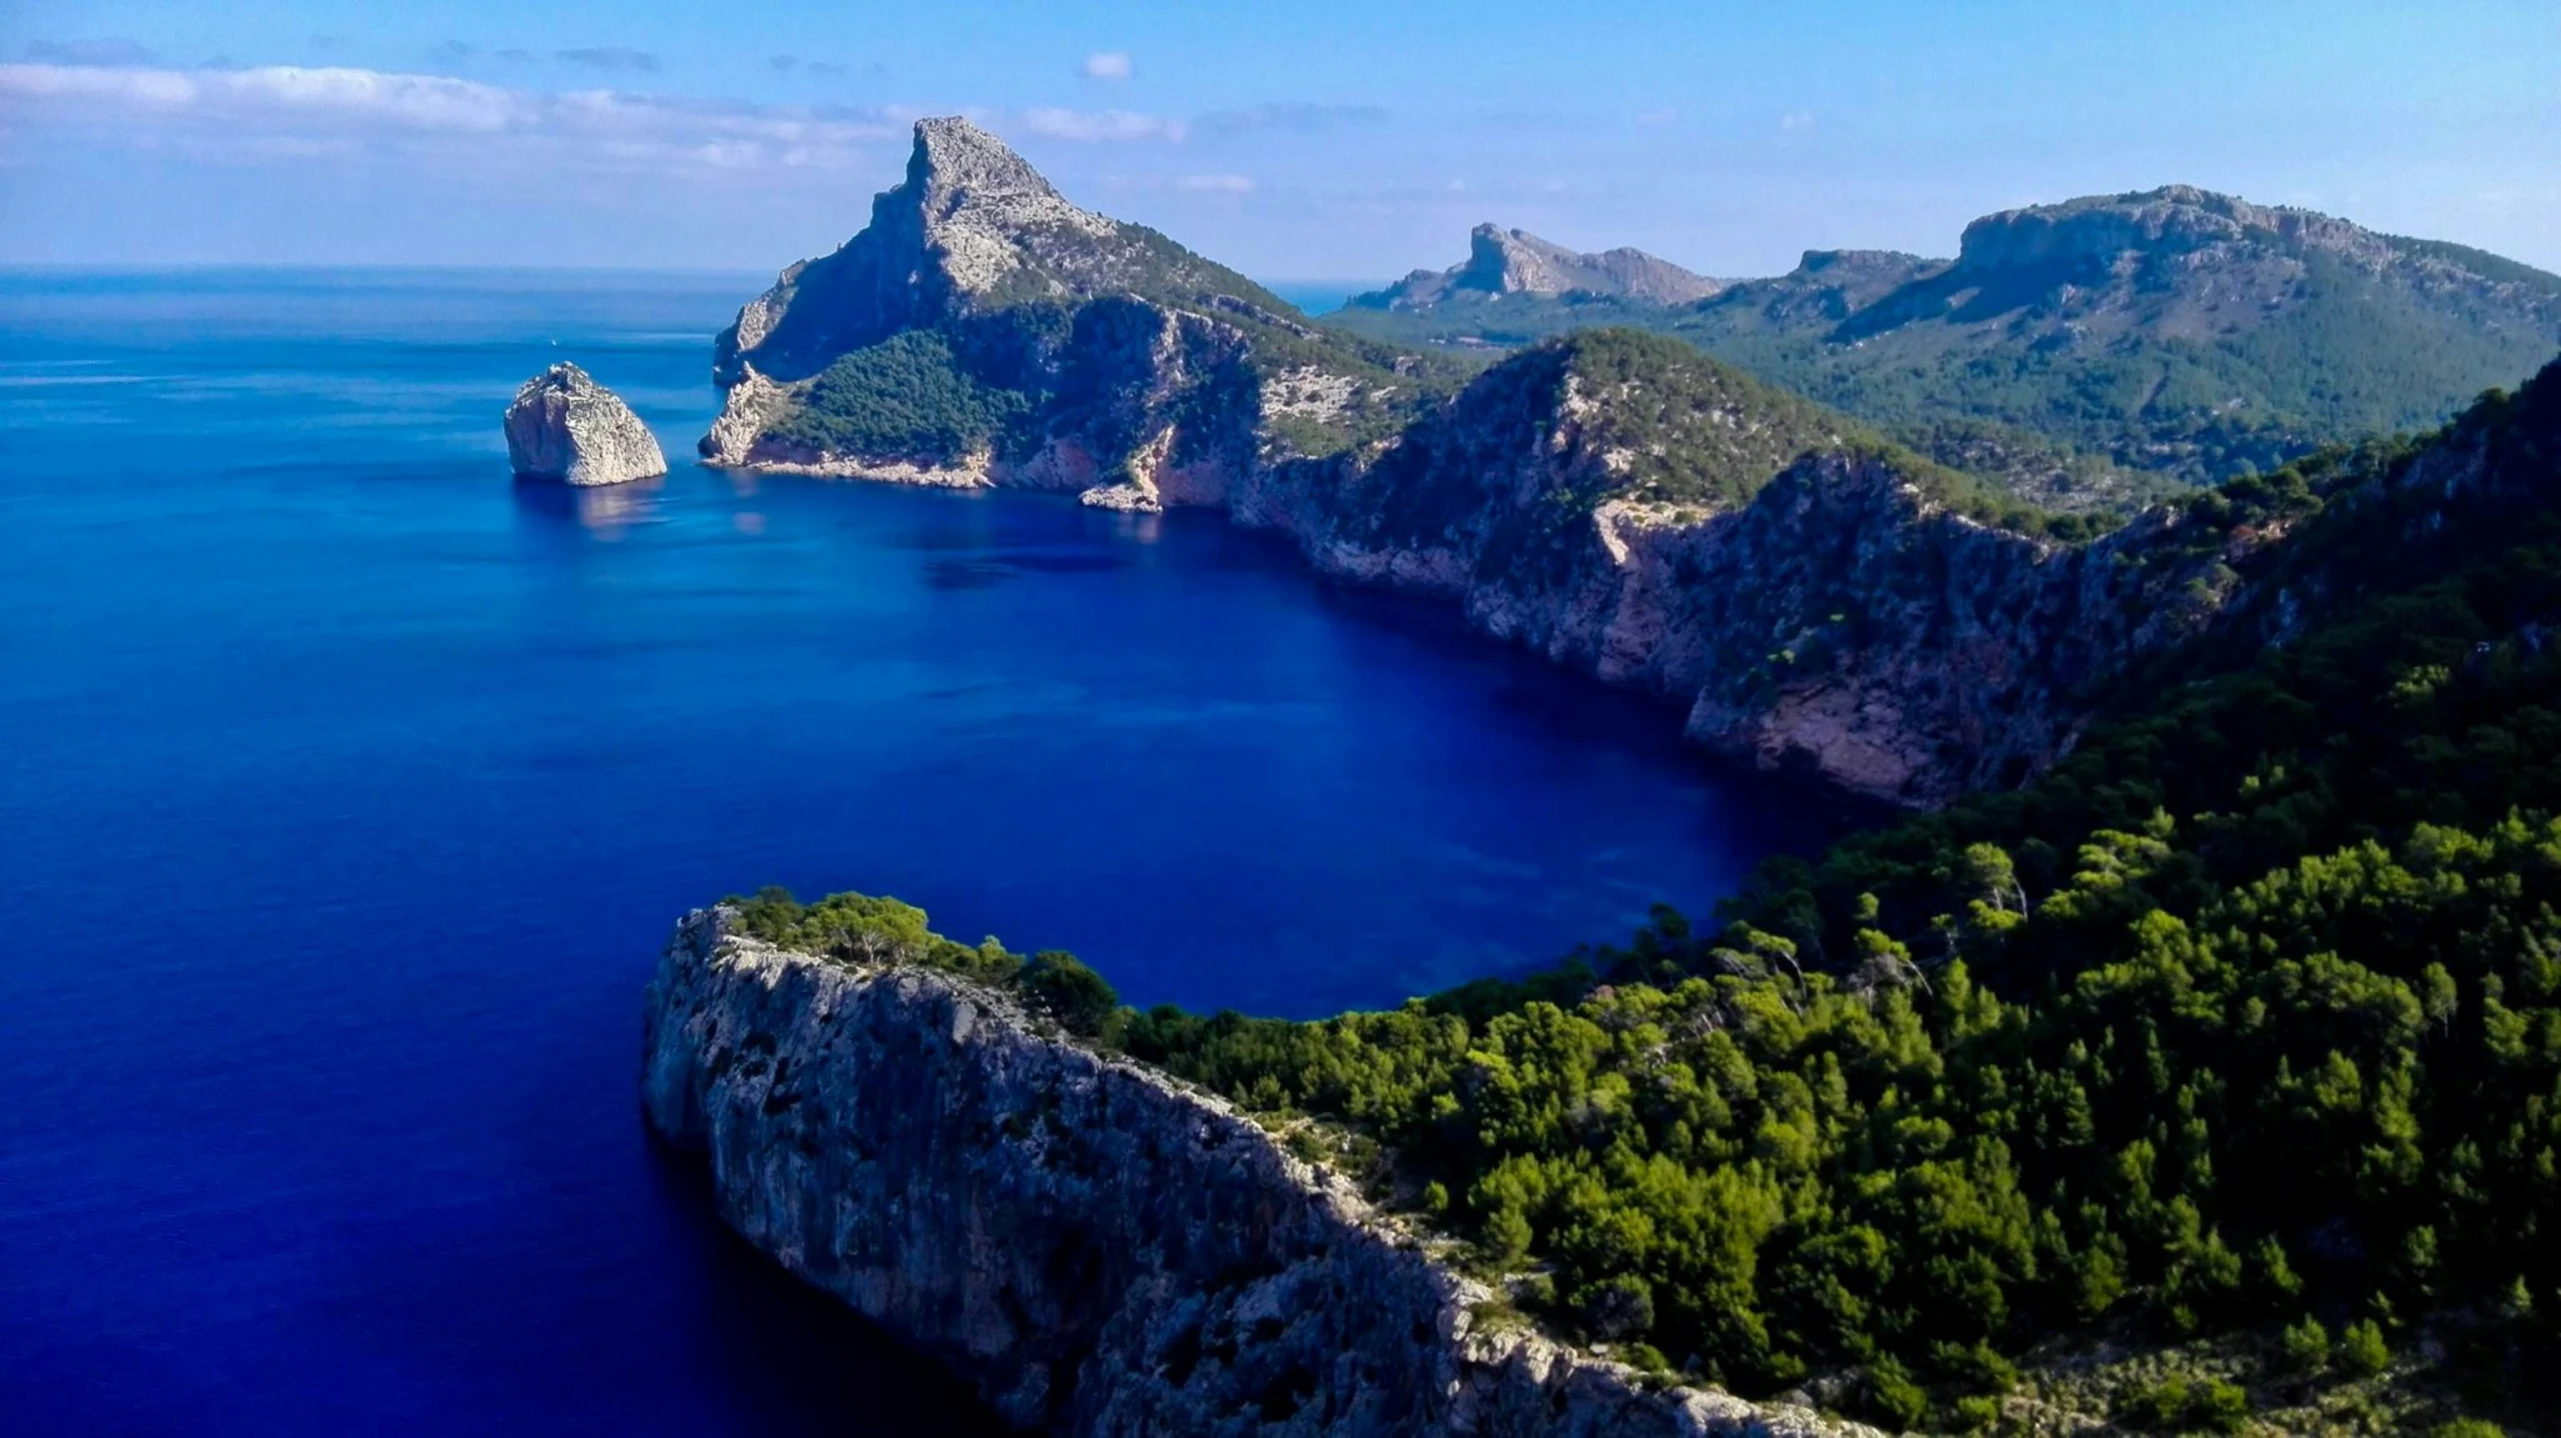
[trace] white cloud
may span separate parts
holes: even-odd
[[[1037,108],[1024,113],[1023,124],[1030,132],[1051,138],[1090,143],[1096,142],[1150,140],[1182,141],[1187,128],[1179,121],[1127,111],[1084,112],[1060,108]]]
[[[883,112],[694,102],[597,90],[550,93],[511,89],[448,76],[390,73],[357,68],[272,66],[238,70],[0,64],[0,129],[69,131],[105,143],[142,147],[173,146],[208,157],[252,161],[382,154],[487,167],[518,160],[526,165],[611,170],[734,171],[839,167],[857,162],[877,142],[903,139],[905,126]]]
[[[184,71],[131,67],[0,65],[0,103],[54,106],[91,119],[122,113],[145,117],[195,115],[219,119],[367,119],[413,129],[486,131],[503,128],[521,104],[511,92],[451,77],[393,74],[360,69],[284,67]]]
[[[1082,63],[1082,74],[1089,79],[1107,82],[1119,82],[1129,80],[1134,72],[1131,58],[1126,52],[1100,51],[1089,54]]]
[[[1257,184],[1251,177],[1238,174],[1200,174],[1180,177],[1176,182],[1178,188],[1191,191],[1236,194],[1252,193]]]
[[[1811,112],[1797,111],[1781,116],[1780,126],[1783,131],[1797,131],[1811,128],[1815,123],[1815,117]]]

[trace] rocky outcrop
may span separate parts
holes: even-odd
[[[575,364],[563,362],[524,383],[505,412],[503,424],[511,465],[518,476],[585,486],[613,484],[666,474],[667,466],[656,440],[628,405]]]
[[[869,226],[833,254],[791,265],[717,340],[714,375],[725,391],[722,415],[698,446],[707,463],[927,483],[980,483],[1095,492],[1095,503],[1127,508],[1222,504],[1278,439],[1267,418],[1327,428],[1392,400],[1403,387],[1354,343],[1311,327],[1269,292],[1151,232],[1073,206],[1004,143],[962,118],[919,121],[905,181],[876,198]],[[969,438],[969,455],[915,451],[911,437],[838,440],[844,426],[796,424],[795,415],[866,408],[855,379],[823,380],[834,362],[919,330],[939,337],[956,387],[1000,390],[1031,400],[1028,410]],[[1272,400],[1285,408],[1267,417],[1264,392],[1283,374],[1298,380]],[[1325,395],[1321,411],[1289,395]]]
[[[2464,247],[2385,235],[2333,216],[2291,207],[2266,206],[2192,186],[2172,185],[2144,192],[2084,198],[1987,214],[1965,227],[1957,259],[1876,300],[1830,336],[1851,343],[1917,324],[1952,326],[1972,339],[2026,340],[2051,350],[2128,336],[2208,342],[2278,322],[2306,308],[2361,293],[2367,329],[2390,323],[2452,324],[2511,331],[2534,358],[2561,335],[2561,280]],[[2371,317],[2378,308],[2410,311],[2391,322]]]
[[[752,365],[741,363],[725,392],[723,410],[696,448],[705,461],[714,465],[744,467],[758,460],[757,444],[764,438],[766,427],[786,413],[790,403],[790,391],[755,370]],[[761,299],[747,307],[750,313],[758,312],[767,301]]]
[[[1356,298],[1352,303],[1368,308],[1425,309],[1463,297],[1485,298],[1513,294],[1556,296],[1579,294],[1667,306],[1688,303],[1713,295],[1730,283],[1702,276],[1639,250],[1623,247],[1597,253],[1575,252],[1520,229],[1507,229],[1487,222],[1471,231],[1469,259],[1445,271],[1418,270],[1386,290]]]
[[[771,379],[786,382],[807,378],[837,356],[911,327],[932,325],[974,305],[1107,292],[1115,281],[1138,280],[1119,223],[1074,206],[1000,140],[963,118],[919,120],[904,181],[875,198],[870,224],[833,254],[789,265],[767,292],[746,306],[717,342],[716,374],[724,385],[735,383],[750,363]]]
[[[1536,350],[1489,372],[1447,410],[1374,461],[1279,467],[1237,504],[1238,519],[1289,533],[1317,569],[1348,580],[1446,596],[1461,603],[1472,626],[1608,682],[1653,693],[1686,711],[1686,733],[1713,750],[1758,767],[1807,772],[1861,795],[1926,808],[1973,788],[2016,783],[2068,751],[2106,679],[2214,621],[2237,582],[2233,566],[2268,535],[2186,546],[2177,511],[2161,510],[2089,546],[2066,546],[1968,519],[1948,476],[1902,454],[1820,430],[1821,412],[1753,385],[1666,341],[1627,343],[1639,360],[1613,369],[1589,355],[1590,340]],[[1692,456],[1690,472],[1666,476],[1646,465],[1648,447]]]
[[[1004,996],[922,967],[863,968],[779,950],[729,933],[719,910],[690,914],[669,941],[648,998],[642,1099],[648,1122],[670,1142],[705,1154],[723,1219],[787,1268],[971,1379],[1002,1416],[1023,1428],[1078,1435],[1475,1435],[1479,1438],[1705,1438],[1714,1435],[1850,1438],[1870,1431],[1713,1392],[1651,1384],[1632,1369],[1572,1350],[1503,1315],[1491,1292],[1433,1259],[1430,1240],[1380,1216],[1345,1179],[1289,1155],[1252,1119],[1151,1069],[1078,1046]]]
[[[1451,597],[1478,628],[1677,707],[1699,742],[1749,764],[1811,772],[1860,794],[1918,807],[2033,775],[2068,750],[2110,676],[2212,621],[2234,588],[2232,563],[2258,536],[2188,547],[2159,516],[2082,550],[1968,519],[1951,476],[1882,452],[1839,415],[1750,382],[1671,339],[1576,337],[1496,364],[1446,402],[1424,403],[1401,362],[1302,324],[1256,287],[1149,232],[1074,208],[1004,145],[962,120],[921,122],[905,182],[877,199],[870,227],[833,255],[790,267],[722,339],[726,408],[701,447],[714,463],[925,484],[1021,486],[1075,494],[1094,507],[1140,511],[1199,506],[1284,532],[1329,576]],[[1882,252],[1813,251],[1793,275],[1726,288],[1683,313],[1758,331],[1880,324],[1896,307],[2007,304],[1998,275],[2052,277],[2060,258],[2270,234],[2345,245],[2325,227],[2186,191],[2017,214],[1971,232],[1957,263]],[[1036,406],[1009,429],[919,454],[831,439],[843,426],[803,424],[874,351],[914,349],[923,337],[958,368],[953,387],[998,387]],[[1486,226],[1471,261],[1441,278],[1515,294],[1602,283],[1663,298],[1696,279],[1637,256],[1581,256]],[[1311,427],[1345,436],[1330,456],[1297,441]]]

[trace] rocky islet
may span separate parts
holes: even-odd
[[[665,475],[668,467],[658,443],[630,406],[574,363],[561,362],[523,383],[505,412],[503,425],[511,466],[518,477],[584,486],[602,486]]]

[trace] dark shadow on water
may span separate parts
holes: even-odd
[[[769,1435],[934,1435],[943,1438],[998,1438],[1010,1431],[941,1363],[903,1347],[830,1295],[795,1278],[728,1229],[716,1211],[707,1168],[699,1158],[654,1140],[648,1145],[659,1190],[702,1246],[703,1306],[697,1333],[706,1344],[711,1379],[729,1387],[737,1413]]]
[[[609,535],[636,524],[657,522],[665,479],[659,476],[609,485],[571,485],[562,481],[518,475],[513,478],[513,496],[520,513],[554,521],[568,521],[587,531]]]
[[[1766,773],[1714,755],[1684,738],[1685,705],[1662,696],[1614,686],[1470,627],[1456,602],[1358,585],[1316,573],[1289,540],[1271,532],[1240,529],[1215,517],[1184,514],[1167,518],[1185,524],[1206,520],[1224,530],[1232,547],[1221,559],[1233,569],[1275,568],[1292,572],[1308,585],[1314,604],[1364,627],[1386,631],[1451,664],[1492,670],[1498,678],[1489,699],[1504,712],[1528,719],[1562,744],[1606,743],[1662,757],[1691,771],[1715,794],[1721,814],[1701,816],[1722,829],[1744,819],[1756,826],[1774,853],[1805,856],[1848,834],[1889,822],[1903,812],[1889,804],[1843,792],[1814,775],[1785,769]]]

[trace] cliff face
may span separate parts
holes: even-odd
[[[1001,142],[962,118],[921,120],[904,182],[876,198],[869,226],[831,255],[794,264],[717,339],[714,376],[727,392],[723,413],[698,448],[714,464],[938,484],[1007,484],[1090,493],[1095,503],[1127,508],[1222,504],[1268,449],[1306,443],[1327,448],[1363,421],[1389,422],[1417,397],[1381,350],[1316,328],[1264,289],[1148,230],[1075,207]],[[877,362],[886,345],[910,336],[930,336],[931,364],[914,348],[896,362]],[[920,418],[913,401],[919,389],[970,396]]]
[[[627,404],[576,365],[563,362],[524,382],[503,415],[503,428],[514,473],[525,478],[556,480],[579,486],[607,485],[666,474],[667,466],[655,438]]]
[[[1717,751],[1769,768],[1805,769],[1864,796],[1927,807],[1972,787],[2015,782],[2055,760],[2087,717],[2092,684],[2208,621],[2232,587],[2223,552],[2131,565],[2170,521],[2153,518],[2096,547],[2077,551],[1969,521],[1928,466],[1884,456],[1847,419],[1715,364],[1677,340],[1593,331],[1516,354],[1441,401],[1389,354],[1295,320],[1255,286],[1149,232],[1074,208],[996,139],[954,119],[921,123],[906,182],[878,198],[870,227],[834,255],[794,267],[723,336],[719,359],[729,402],[702,448],[715,462],[920,483],[1041,487],[1121,510],[1202,506],[1288,533],[1326,574],[1456,598],[1479,629],[1682,708],[1690,734]],[[2175,196],[2152,204],[2007,219],[2000,239],[1974,232],[1958,265],[1864,252],[1809,255],[1797,277],[1742,287],[1701,307],[1782,320],[1866,315],[1968,266],[2037,270],[2135,238],[2162,245],[2247,224]],[[1588,271],[1633,282],[1652,271],[1487,229],[1466,273],[1489,285],[1535,287]]]
[[[1485,375],[1445,411],[1370,463],[1280,466],[1237,501],[1237,518],[1290,533],[1316,568],[1342,578],[1445,595],[1460,601],[1474,626],[1609,682],[1650,691],[1686,709],[1688,734],[1714,750],[1759,767],[1809,771],[1853,792],[1906,805],[1935,806],[1970,788],[2013,783],[2058,758],[2089,714],[2091,686],[2212,621],[2236,583],[2230,565],[2264,536],[2185,553],[2173,515],[2158,512],[2088,546],[2063,546],[1968,519],[1928,468],[1825,431],[1833,416],[1746,382],[1665,340],[1642,345],[1635,365],[1609,365],[1590,341],[1538,350]],[[1687,456],[1686,472],[1663,473],[1660,454]]]
[[[1649,1388],[1631,1371],[1485,1316],[1489,1292],[1432,1260],[1419,1241],[1376,1216],[1345,1181],[1290,1157],[1253,1121],[1148,1069],[1067,1043],[1003,997],[924,968],[859,969],[727,935],[720,911],[697,911],[677,926],[650,991],[644,1054],[644,1113],[664,1138],[707,1155],[724,1219],[784,1266],[973,1380],[1000,1414],[1021,1427],[1068,1434],[1335,1435],[1784,1435],[1847,1438],[1870,1431],[1704,1391]]]

